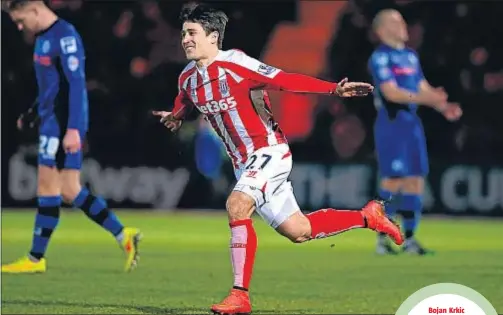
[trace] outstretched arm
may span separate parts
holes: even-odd
[[[305,75],[294,73],[289,73],[263,63],[253,58],[248,56],[245,53],[235,50],[231,56],[229,61],[220,61],[226,69],[230,70],[239,76],[248,80],[252,89],[269,89],[299,93],[326,94],[336,94],[343,97],[366,95],[373,90],[373,86],[367,83],[355,82],[348,82],[346,78],[338,84],[322,80]]]

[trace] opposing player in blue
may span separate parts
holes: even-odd
[[[432,87],[424,77],[417,53],[404,45],[408,40],[407,26],[399,11],[388,9],[378,12],[373,22],[373,28],[382,43],[372,54],[369,61],[369,66],[375,85],[374,100],[378,112],[374,127],[374,132],[380,180],[380,198],[390,201],[386,207],[387,215],[393,217],[399,213],[402,218],[402,228],[406,238],[403,249],[406,252],[421,255],[431,253],[416,240],[415,234],[421,215],[423,203],[424,179],[429,171],[426,141],[422,123],[416,112],[419,105],[427,106],[435,109],[444,115],[450,121],[458,120],[462,113],[459,104],[447,102],[448,96],[443,89]],[[384,234],[378,234],[377,254],[397,254]]]
[[[38,98],[34,106],[16,122],[19,129],[33,127],[36,120],[39,130],[38,183],[38,210],[36,216],[31,250],[28,255],[10,264],[1,266],[2,273],[44,273],[47,268],[45,254],[50,239],[58,224],[60,216],[60,207],[63,201],[81,209],[88,217],[114,236],[126,254],[125,270],[129,271],[136,266],[138,258],[138,242],[141,236],[138,229],[123,226],[101,197],[95,196],[80,184],[80,172],[83,157],[82,144],[88,130],[88,100],[85,73],[85,55],[82,41],[74,26],[61,19],[42,1],[13,0],[2,2],[2,7],[7,11],[19,30],[37,35],[34,50],[34,64],[38,88]]]

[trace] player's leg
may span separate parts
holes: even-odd
[[[266,203],[271,190],[274,190],[274,185],[279,185],[285,178],[272,180],[275,174],[289,174],[291,169],[291,154],[287,145],[278,145],[271,147],[259,149],[251,156],[245,169],[236,172],[236,177],[238,181],[228,199],[226,204],[231,232],[231,242],[230,246],[232,267],[234,276],[233,288],[228,296],[221,302],[212,306],[211,311],[217,314],[245,314],[251,312],[251,305],[248,293],[257,247],[257,237],[250,217],[257,207]]]
[[[211,309],[214,314],[247,314],[251,313],[251,305],[248,292],[253,270],[255,259],[255,255],[257,248],[257,236],[251,218],[251,216],[255,209],[255,200],[249,195],[240,191],[233,191],[228,198],[226,204],[226,208],[228,213],[230,232],[231,230],[230,250],[231,262],[234,276],[233,285],[230,293],[222,302],[212,305]]]
[[[141,236],[139,229],[124,227],[117,217],[108,207],[107,203],[102,197],[93,195],[87,188],[82,186],[80,180],[80,171],[82,164],[82,151],[77,151],[79,152],[66,154],[63,167],[61,174],[62,183],[61,190],[62,196],[64,201],[82,210],[86,215],[89,218],[114,236],[127,255],[125,267],[126,272],[130,270],[136,266],[138,259],[138,243]]]
[[[392,219],[396,218],[398,207],[397,200],[400,200],[401,193],[400,192],[403,185],[403,178],[393,178],[385,177],[380,180],[379,184],[379,188],[378,192],[379,198],[385,201],[385,212],[388,217]],[[383,233],[379,231],[377,240],[376,253],[382,255],[390,254],[395,255],[399,253],[394,249],[387,236]]]
[[[325,238],[346,232],[355,229],[367,228],[385,233],[395,240],[399,245],[403,240],[399,228],[384,215],[384,210],[383,203],[376,201],[371,201],[362,210],[327,209],[323,209],[304,215],[301,211],[295,199],[290,182],[285,182],[271,198],[269,202],[256,211],[274,228],[282,235],[296,243],[300,243],[316,239]]]
[[[402,176],[407,172],[407,166],[404,162],[406,150],[406,145],[407,137],[404,136],[403,124],[397,118],[390,120],[384,116],[379,116],[374,127],[374,137],[377,159],[377,164],[380,180],[378,194],[380,199],[385,200],[385,211],[387,216],[392,219],[396,216],[397,206],[396,200],[400,198],[400,191],[403,184]],[[381,255],[390,254],[397,254],[397,252],[393,247],[384,233],[377,233],[376,253]]]
[[[420,220],[422,213],[425,182],[424,178],[429,173],[428,159],[426,145],[426,141],[423,128],[418,117],[416,123],[414,141],[409,142],[409,153],[410,159],[409,176],[404,179],[400,201],[399,210],[402,217],[403,227],[406,239],[403,249],[406,252],[421,255],[433,253],[432,251],[425,248],[418,242],[415,236]]]
[[[417,176],[419,177],[408,177],[404,179],[404,186],[402,192],[402,197],[400,201],[399,212],[402,217],[403,227],[406,240],[403,248],[405,252],[423,255],[428,253],[429,251],[425,249],[419,244],[415,238],[415,234],[419,223],[422,211],[422,204],[424,188],[424,178]]]
[[[8,265],[2,266],[2,272],[13,273],[37,273],[46,271],[46,261],[44,257],[52,235],[59,222],[61,201],[60,186],[60,174],[56,167],[56,157],[59,146],[59,138],[46,135],[41,135],[39,140],[38,175],[37,200],[38,204],[33,233],[32,245],[28,256],[20,259],[13,263]]]
[[[54,167],[43,165],[38,165],[38,186],[37,190],[38,202],[38,206],[35,223],[34,234],[32,245],[29,255],[32,260],[41,260],[44,256],[51,237],[59,222],[61,202],[60,186],[60,175],[56,167]]]

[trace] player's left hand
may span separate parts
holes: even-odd
[[[64,137],[63,142],[63,147],[65,152],[68,153],[75,153],[77,152],[82,148],[80,135],[78,130],[74,129],[68,129]]]
[[[374,88],[371,84],[362,82],[348,82],[348,78],[345,78],[338,83],[336,88],[335,93],[341,97],[358,97],[365,96],[372,92]]]
[[[459,103],[452,103],[450,102],[446,104],[446,108],[442,112],[445,118],[450,121],[455,121],[459,120],[463,113]]]
[[[26,112],[21,114],[18,118],[16,122],[16,127],[17,125],[18,130],[22,131],[26,129],[31,129],[36,127],[39,120],[38,114],[35,108],[31,106]]]

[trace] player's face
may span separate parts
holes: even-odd
[[[388,17],[387,23],[386,24],[386,28],[388,32],[392,38],[398,41],[404,42],[408,41],[409,38],[407,29],[407,25],[401,14],[397,12],[392,12]]]
[[[205,31],[202,26],[198,23],[188,22],[184,22],[181,34],[182,46],[186,54],[187,59],[192,60],[198,60],[206,57],[208,52],[215,43],[214,38],[212,34],[207,35]]]
[[[34,33],[38,32],[38,22],[37,17],[38,15],[35,9],[28,6],[14,10],[10,12],[10,16],[13,21],[17,26],[18,30],[27,32]]]

